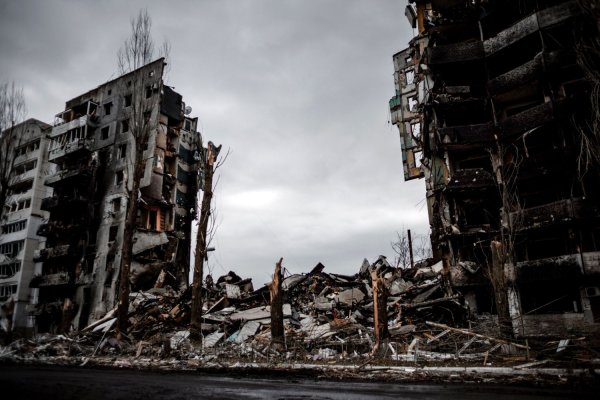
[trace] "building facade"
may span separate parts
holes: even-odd
[[[6,196],[0,215],[0,303],[2,308],[1,329],[4,333],[14,336],[25,336],[31,333],[35,323],[30,316],[30,303],[35,302],[37,294],[36,289],[30,289],[29,282],[41,266],[34,261],[34,253],[46,239],[37,234],[38,228],[47,217],[47,213],[41,209],[41,200],[51,194],[51,189],[44,185],[45,176],[52,170],[47,164],[47,148],[48,142],[46,135],[50,130],[51,126],[35,119],[30,119],[12,128],[12,132],[3,134],[3,139],[11,141],[3,149],[2,157],[6,157],[7,166],[10,170]]]
[[[67,331],[84,327],[113,309],[117,302],[123,240],[129,195],[132,189],[136,155],[135,125],[141,120],[149,127],[143,151],[144,175],[140,182],[139,199],[135,210],[136,218],[130,283],[134,291],[154,287],[159,275],[167,278],[161,283],[177,287],[186,285],[189,268],[191,221],[195,216],[200,136],[197,130],[197,118],[188,117],[191,108],[185,106],[181,96],[163,82],[164,59],[159,59],[66,102],[65,110],[59,113],[49,136],[51,141],[47,160],[56,166],[56,172],[45,179],[45,184],[53,189],[53,195],[42,200],[42,209],[50,214],[48,222],[40,227],[39,234],[46,236],[46,246],[37,253],[37,260],[43,262],[41,273],[33,278],[31,285],[39,289],[36,317],[38,332]]]
[[[405,13],[410,25],[418,32],[406,49],[394,55],[396,95],[389,102],[393,123],[399,127],[405,179],[425,178],[432,244],[436,258],[443,260],[453,286],[464,295],[472,312],[495,314],[508,325],[512,334],[519,336],[559,335],[572,332],[598,331],[600,326],[600,189],[598,103],[598,75],[591,66],[598,58],[598,37],[597,12],[588,1],[514,1],[410,0]]]

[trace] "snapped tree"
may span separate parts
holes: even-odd
[[[216,162],[222,145],[216,147],[210,140],[206,149],[203,149],[201,144],[201,172],[203,180],[202,188],[203,192],[197,236],[195,255],[192,291],[192,304],[190,328],[190,340],[196,343],[202,343],[202,329],[201,325],[202,315],[202,287],[204,268],[204,263],[207,258],[207,251],[213,231],[214,225],[209,230],[209,223],[212,214],[211,205],[213,194],[213,178],[214,172],[222,162]]]

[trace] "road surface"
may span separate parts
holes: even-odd
[[[431,384],[336,382],[302,378],[296,380],[292,375],[287,379],[240,378],[192,373],[165,373],[129,370],[112,370],[54,367],[16,366],[0,365],[0,391],[2,399],[10,399],[9,394],[19,399],[72,399],[83,400],[110,399],[143,400],[158,399],[303,399],[334,399],[349,400],[380,399],[404,399],[415,400],[436,399],[461,400],[468,399],[503,400],[542,400],[595,398],[593,390],[580,388],[575,392],[562,389],[522,388],[518,387],[457,384]]]

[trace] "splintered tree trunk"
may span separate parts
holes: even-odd
[[[197,343],[202,343],[202,338],[201,320],[202,314],[202,297],[203,265],[206,257],[208,240],[207,235],[211,204],[213,194],[212,190],[215,156],[209,141],[206,159],[202,167],[204,176],[203,193],[200,215],[200,220],[197,234],[192,291],[192,303],[190,329],[190,340]]]
[[[65,298],[63,302],[62,315],[60,332],[64,334],[68,334],[70,330],[70,327],[73,316],[73,304],[70,298]]]
[[[374,270],[371,275],[372,279],[373,295],[374,326],[375,344],[371,353],[373,356],[382,355],[385,353],[388,343],[389,334],[387,320],[387,292],[384,279],[377,276],[377,274]]]
[[[444,291],[446,297],[449,297],[453,295],[452,283],[451,280],[451,273],[450,256],[447,249],[444,249],[442,257],[442,267],[443,265],[442,274],[442,287]]]
[[[504,273],[504,261],[505,257],[504,252],[504,247],[502,243],[498,241],[492,241],[491,244],[492,262],[491,271],[491,278],[494,294],[500,330],[501,336],[509,338],[513,336],[512,322],[511,320],[508,299],[508,294],[506,281]]]
[[[274,349],[281,352],[284,348],[284,336],[283,313],[283,302],[281,286],[282,284],[282,273],[281,271],[283,258],[281,258],[276,264],[272,283],[270,287],[271,311],[271,344]]]

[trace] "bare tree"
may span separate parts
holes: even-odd
[[[589,107],[583,107],[578,112],[584,111],[589,114],[579,123],[573,115],[573,122],[579,137],[578,172],[581,180],[593,167],[597,175],[600,164],[600,72],[598,68],[598,60],[600,60],[600,41],[599,37],[600,27],[597,22],[600,18],[600,10],[596,0],[577,0],[581,9],[583,22],[579,28],[583,30],[574,48],[577,62],[591,85],[589,93]]]
[[[20,131],[15,127],[24,120],[26,113],[26,106],[22,88],[17,87],[13,81],[9,83],[0,83],[0,207],[4,206],[8,193],[8,189],[15,158],[12,153],[16,147],[18,147],[22,139]]]
[[[396,240],[391,243],[391,247],[395,254],[394,263],[395,268],[401,268],[405,269],[410,268],[410,251],[408,237],[406,231],[403,226],[402,231],[396,232]]]
[[[432,253],[431,240],[428,234],[417,234],[413,239],[413,245],[415,257],[416,261],[424,260],[432,257],[433,255]]]
[[[396,232],[396,240],[390,243],[395,254],[394,265],[397,268],[401,268],[406,269],[411,267],[411,250],[414,256],[414,261],[424,260],[432,256],[431,243],[428,235],[418,234],[412,236],[412,241],[409,235],[410,231],[402,227],[402,230]]]
[[[151,18],[146,10],[140,10],[139,14],[131,20],[131,30],[130,35],[125,41],[117,54],[118,69],[121,76],[128,73],[132,75],[130,81],[131,104],[129,108],[129,130],[134,139],[135,154],[131,182],[127,182],[128,194],[128,200],[122,250],[119,284],[118,323],[117,331],[119,335],[127,330],[130,286],[129,281],[132,258],[132,249],[140,190],[140,183],[144,176],[146,161],[144,154],[152,131],[157,128],[155,119],[151,118],[151,114],[155,99],[146,95],[147,85],[150,78],[142,67],[151,62],[155,52],[154,43],[151,33]],[[170,45],[164,44],[163,49],[168,49]]]

